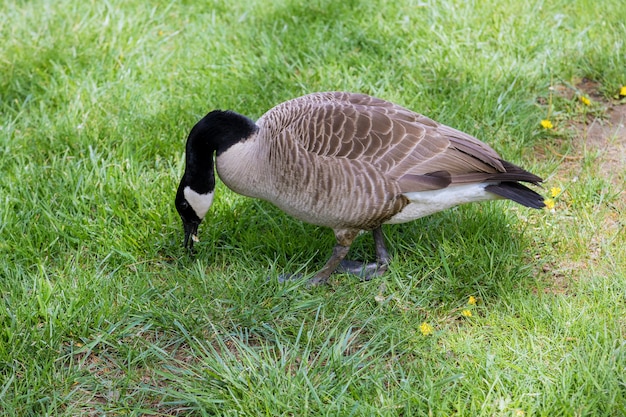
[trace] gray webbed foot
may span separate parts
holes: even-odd
[[[304,278],[303,274],[296,273],[294,274],[287,273],[283,273],[278,275],[277,279],[278,283],[282,283],[289,282],[298,281]],[[269,281],[272,278],[268,278]]]
[[[347,273],[355,275],[363,281],[368,281],[376,277],[383,275],[387,270],[387,264],[371,263],[367,263],[349,260],[343,260],[340,264],[335,272],[338,273]]]

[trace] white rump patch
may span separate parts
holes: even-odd
[[[191,206],[196,214],[200,219],[203,219],[212,204],[214,192],[210,192],[203,194],[198,193],[193,190],[187,185],[184,189],[184,196],[187,201]]]
[[[410,200],[410,204],[386,222],[391,224],[411,221],[461,204],[475,202],[497,199],[502,198],[485,190],[485,187],[490,183],[480,183],[478,184],[471,184],[452,186],[437,190],[405,193],[404,195]]]

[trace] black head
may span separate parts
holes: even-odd
[[[195,241],[198,228],[210,207],[212,203],[215,186],[215,179],[213,157],[238,142],[247,139],[259,128],[251,120],[234,112],[216,110],[209,113],[193,127],[187,139],[185,172],[177,190],[175,205],[183,223],[185,237],[184,246],[192,249]]]
[[[197,234],[198,228],[202,220],[198,215],[190,203],[185,196],[185,192],[184,191],[187,186],[181,181],[176,195],[175,204],[177,211],[181,218],[183,224],[184,234],[184,247],[191,250],[193,247],[194,241],[197,240]]]

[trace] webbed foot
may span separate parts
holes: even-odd
[[[297,281],[303,279],[303,274],[296,273],[294,274],[287,273],[283,273],[278,275],[277,279],[278,283],[283,283],[293,281]],[[272,278],[268,278],[269,281]]]
[[[368,281],[376,277],[383,275],[387,270],[388,265],[385,263],[381,264],[377,263],[370,263],[348,260],[342,260],[335,272],[338,273],[347,273],[355,275],[363,281]]]

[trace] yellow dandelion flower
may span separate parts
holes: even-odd
[[[550,190],[551,197],[554,198],[555,198],[561,194],[562,190],[560,187],[552,187]]]
[[[464,309],[461,313],[462,316],[467,317],[472,317],[472,312],[468,309]]]
[[[619,95],[622,96],[626,96],[626,86],[622,86],[620,89]]]
[[[584,96],[580,96],[580,101],[584,104],[588,106],[592,103],[591,102],[590,99]]]
[[[471,305],[475,305],[477,302],[476,298],[474,296],[470,296],[468,300],[468,304]]]
[[[553,129],[554,126],[553,125],[551,121],[547,119],[545,119],[540,122],[541,126],[545,129]]]
[[[434,328],[429,324],[425,322],[423,322],[420,326],[419,328],[422,335],[426,336],[430,335],[434,332]]]
[[[547,209],[550,210],[554,209],[555,205],[556,204],[554,199],[550,198],[544,200],[544,203]]]
[[[524,417],[525,415],[524,411],[519,409],[515,411],[515,416],[518,417]]]

